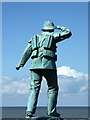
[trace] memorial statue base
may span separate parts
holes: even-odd
[[[44,117],[37,117],[25,118],[3,118],[0,120],[90,120],[90,119],[86,118],[66,118],[54,117],[46,117],[42,116]]]
[[[41,117],[35,116],[37,117],[25,118],[27,120],[65,120],[63,118],[59,117],[51,117],[45,116]]]

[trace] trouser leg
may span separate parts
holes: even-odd
[[[45,78],[46,78],[48,86],[48,115],[53,114],[54,116],[57,112],[56,111],[57,100],[58,92],[58,86],[57,79],[57,75],[56,71],[50,70],[46,70]]]
[[[29,96],[27,106],[27,112],[31,112],[33,115],[35,113],[37,102],[40,88],[41,84],[42,77],[39,72],[40,71],[31,71],[30,74],[31,72],[30,79],[30,83]]]

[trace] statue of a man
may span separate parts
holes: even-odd
[[[59,86],[58,88],[57,73],[55,61],[57,60],[56,49],[56,43],[60,42],[65,39],[69,38],[71,36],[71,32],[68,28],[59,26],[54,26],[54,23],[51,21],[49,20],[44,23],[44,26],[42,30],[43,32],[40,34],[34,35],[29,42],[27,47],[24,52],[22,59],[21,58],[19,65],[15,68],[18,70],[25,65],[25,64],[30,57],[31,57],[32,60],[30,70],[30,88],[28,101],[27,106],[26,114],[26,118],[33,117],[34,113],[35,114],[38,97],[40,89],[42,79],[43,75],[46,79],[48,87],[48,107],[47,112],[48,110],[48,116],[52,116],[59,117],[60,115],[61,114],[57,113],[56,108],[58,92]],[[54,32],[55,28],[56,29],[62,30],[59,32]]]

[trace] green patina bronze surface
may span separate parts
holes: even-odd
[[[41,84],[42,79],[43,75],[46,79],[48,87],[48,109],[47,109],[49,117],[50,116],[54,116],[59,117],[60,115],[56,110],[57,101],[58,91],[58,87],[57,76],[55,60],[56,62],[57,60],[56,50],[57,48],[56,44],[61,41],[70,37],[71,35],[71,31],[67,28],[66,27],[54,26],[53,22],[51,21],[46,21],[42,30],[43,32],[40,34],[34,35],[29,41],[28,45],[23,54],[22,60],[21,58],[19,65],[15,68],[18,70],[19,70],[21,66],[22,68],[30,57],[31,57],[32,61],[31,60],[30,73],[30,88],[28,101],[27,105],[26,116],[29,117],[33,116],[35,113],[38,97]],[[54,32],[54,29],[58,29],[61,31],[59,32]]]

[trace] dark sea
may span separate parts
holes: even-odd
[[[57,113],[58,111],[61,115],[61,117],[66,118],[88,118],[89,112],[89,111],[88,107],[57,107]],[[2,118],[25,118],[25,115],[26,107],[2,107]],[[47,114],[47,108],[45,107],[37,107],[36,114],[34,115],[39,116],[46,116]]]

